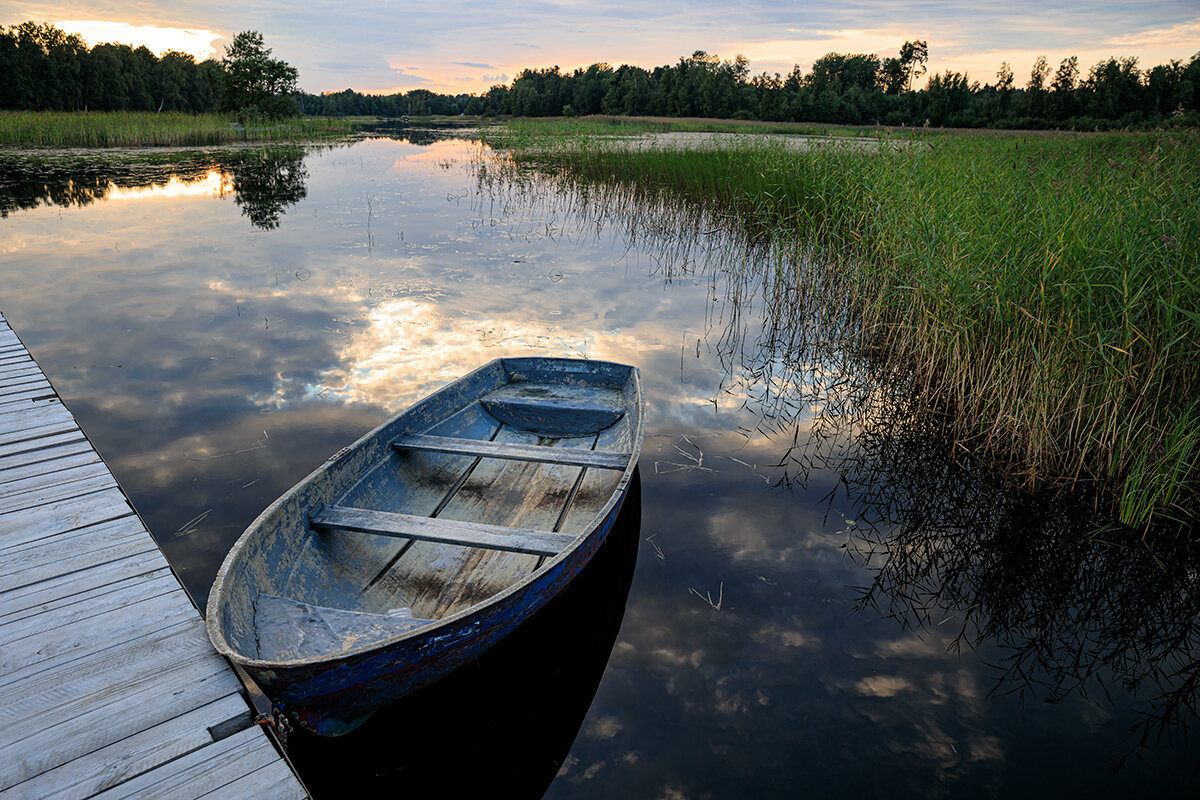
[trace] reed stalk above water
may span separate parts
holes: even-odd
[[[502,142],[517,162],[540,166],[580,185],[619,185],[643,201],[682,205],[710,216],[736,219],[743,231],[795,244],[837,275],[842,298],[860,319],[858,346],[876,354],[931,406],[949,412],[963,450],[985,454],[1030,485],[1064,485],[1085,481],[1107,486],[1122,523],[1139,526],[1164,517],[1194,523],[1200,494],[1200,208],[1200,136],[1194,131],[1086,136],[991,136],[881,137],[871,145],[793,142],[744,136],[722,144],[667,148],[614,144],[576,128],[564,138],[543,122],[535,128],[511,128]]]
[[[50,112],[4,111],[0,113],[0,146],[64,148],[69,147],[210,146],[250,141],[304,140],[348,133],[351,129],[350,123],[340,120],[317,118],[290,118],[240,123],[232,116],[216,114],[191,114],[176,112]]]

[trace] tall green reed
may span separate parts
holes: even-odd
[[[32,147],[126,147],[149,146],[208,146],[250,141],[271,141],[319,138],[349,133],[352,127],[346,121],[318,118],[295,118],[272,121],[266,120],[242,125],[231,116],[212,114],[189,114],[173,112],[28,112],[0,111],[0,145]]]
[[[823,264],[858,321],[851,346],[873,354],[929,406],[950,413],[961,450],[987,454],[1029,485],[1092,483],[1111,488],[1121,521],[1140,526],[1157,517],[1194,521],[1200,485],[1200,252],[1200,135],[1194,132],[1093,136],[882,138],[869,148],[852,143],[790,144],[744,136],[717,146],[666,149],[621,145],[578,125],[559,138],[552,124],[542,123],[508,144],[510,157],[582,186],[618,185],[640,201],[670,204],[735,224],[750,235],[788,242]]]

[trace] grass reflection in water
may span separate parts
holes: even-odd
[[[839,482],[824,498],[828,514],[843,516],[844,553],[868,568],[871,582],[861,588],[855,613],[892,618],[902,629],[945,642],[952,651],[979,648],[992,663],[994,683],[990,693],[1053,706],[1073,697],[1104,706],[1123,694],[1133,699],[1136,717],[1125,740],[1109,742],[1114,771],[1133,758],[1148,758],[1159,746],[1186,741],[1200,714],[1200,546],[1187,523],[1167,518],[1135,529],[1117,521],[1105,486],[1086,481],[1031,492],[1016,476],[998,472],[962,445],[952,415],[922,394],[918,375],[871,347],[862,347],[861,330],[837,271],[817,262],[809,252],[745,231],[736,221],[644,193],[627,185],[572,179],[547,165],[483,167],[480,180],[494,206],[539,206],[543,216],[576,219],[577,235],[612,224],[623,225],[631,250],[644,238],[667,244],[655,268],[666,281],[692,280],[712,287],[705,327],[693,344],[714,350],[723,372],[717,392],[736,398],[755,423],[736,432],[760,443],[757,470],[778,490],[805,492],[813,475],[834,472]],[[697,469],[697,456],[681,452],[666,468]],[[763,447],[773,454],[769,465],[761,465]]]

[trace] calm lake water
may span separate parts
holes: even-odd
[[[704,224],[668,226],[636,209],[604,209],[549,179],[496,180],[492,155],[469,142],[426,134],[333,147],[106,154],[0,155],[0,306],[107,461],[201,608],[227,548],[266,505],[341,447],[433,389],[495,357],[531,354],[589,356],[640,366],[649,407],[639,495],[610,544],[568,593],[474,667],[400,704],[344,740],[293,737],[292,758],[317,794],[341,797],[349,786],[383,795],[461,794],[566,797],[932,797],[1195,796],[1187,774],[1200,753],[1183,735],[1195,720],[1200,554],[1184,541],[1146,545],[1068,500],[1022,495],[982,471],[952,462],[953,446],[897,400],[858,385],[795,339],[809,323],[789,310],[795,288],[774,279],[774,254],[751,250]]]

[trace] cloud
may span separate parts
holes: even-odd
[[[312,91],[338,90],[348,84],[360,92],[380,92],[399,87],[481,92],[525,69],[558,65],[566,71],[600,61],[654,68],[701,49],[729,58],[740,52],[751,60],[751,72],[788,72],[796,63],[806,70],[816,58],[830,52],[894,54],[905,40],[925,39],[931,51],[930,72],[952,69],[990,80],[1002,60],[1021,73],[1037,54],[1046,53],[1052,62],[1075,53],[1083,62],[1112,55],[1137,56],[1144,65],[1192,57],[1200,40],[1200,24],[1193,0],[1160,0],[1135,4],[1103,0],[1090,4],[1086,16],[1067,0],[1012,0],[1007,4],[967,8],[939,0],[850,0],[837,4],[725,3],[664,0],[650,7],[622,0],[592,4],[572,2],[524,4],[446,0],[402,16],[385,0],[365,0],[352,6],[296,6],[268,0],[249,8],[220,0],[203,4],[195,0],[127,3],[31,0],[22,7],[27,16],[49,20],[100,20],[108,24],[135,24],[212,34],[202,46],[220,48],[220,40],[247,28],[261,31],[276,55],[299,68],[302,85]],[[363,55],[403,53],[403,80]],[[487,71],[477,76],[463,74],[464,69]]]
[[[915,688],[910,680],[897,676],[881,676],[871,676],[860,680],[855,684],[854,689],[857,693],[866,696],[885,698],[894,697],[903,692],[911,691]]]
[[[60,28],[68,32],[79,33],[89,47],[104,43],[128,44],[134,47],[144,45],[158,56],[172,50],[192,55],[199,62],[218,55],[213,43],[223,38],[222,34],[214,30],[145,25],[135,25],[125,22],[89,20],[61,20],[54,23]]]
[[[1200,50],[1200,18],[1168,27],[1126,34],[1111,38],[1105,43],[1120,48],[1133,47],[1139,48],[1185,46]]]

